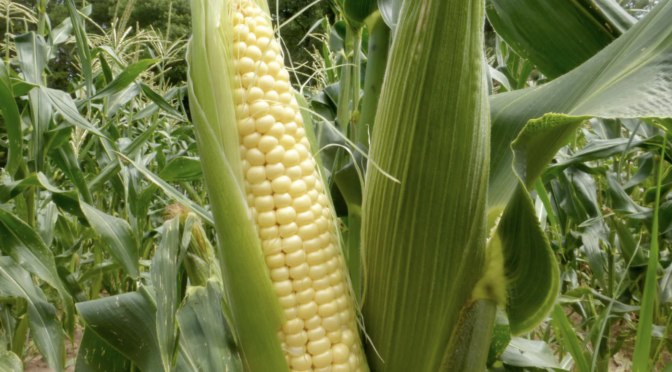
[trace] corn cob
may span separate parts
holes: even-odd
[[[366,368],[357,330],[356,315],[328,197],[310,150],[302,116],[290,82],[280,45],[274,38],[270,17],[252,0],[241,0],[235,3],[231,13],[233,20],[233,50],[235,73],[236,114],[248,203],[255,221],[269,273],[286,316],[286,321],[278,332],[290,371],[338,372],[365,372]]]

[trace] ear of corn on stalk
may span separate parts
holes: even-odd
[[[330,204],[307,138],[303,117],[291,86],[280,45],[275,39],[270,17],[261,1],[241,0],[224,2],[219,28],[223,30],[224,54],[231,72],[229,87],[233,93],[227,101],[211,100],[212,104],[235,104],[235,121],[230,118],[218,124],[227,128],[220,128],[209,119],[209,128],[195,122],[199,135],[199,147],[211,140],[202,136],[222,134],[220,145],[228,162],[238,161],[242,184],[240,191],[245,193],[252,221],[244,219],[237,224],[252,222],[258,237],[257,243],[240,249],[257,249],[263,256],[262,266],[266,272],[264,280],[271,284],[277,297],[268,306],[280,305],[285,319],[276,328],[275,341],[279,343],[287,365],[292,371],[339,372],[367,370],[357,330],[356,314]],[[204,79],[193,78],[194,101],[205,102],[213,97],[202,97],[197,90],[207,94],[203,86],[209,83]],[[200,148],[211,198],[216,187],[208,180],[207,155]],[[248,364],[254,363],[246,351],[246,344],[239,328],[243,354]],[[231,127],[239,141],[236,147],[237,154],[231,153]],[[236,323],[236,298],[230,300]],[[228,198],[241,198],[236,192],[228,192]],[[191,67],[190,77],[200,72]],[[224,280],[230,280],[236,273],[229,273]],[[217,205],[212,204],[217,223]],[[224,249],[222,261],[227,261],[228,255]],[[195,64],[195,55],[191,55],[191,64]],[[265,370],[249,366],[249,370]],[[232,163],[229,169],[236,172]]]

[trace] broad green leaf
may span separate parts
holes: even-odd
[[[127,274],[136,280],[139,276],[139,260],[137,242],[135,237],[128,223],[124,220],[105,213],[81,201],[81,208],[88,221],[100,237],[98,241],[108,252],[116,260],[121,263]]]
[[[177,329],[176,316],[178,303],[180,296],[177,282],[180,278],[179,273],[181,262],[178,261],[180,248],[180,215],[163,224],[163,235],[151,264],[151,273],[152,283],[156,290],[156,302],[157,306],[156,323],[157,335],[164,371],[170,372],[177,340]]]
[[[348,18],[357,22],[362,23],[377,9],[378,5],[378,0],[342,0],[343,4],[343,9],[345,14]]]
[[[130,372],[131,368],[131,362],[122,354],[101,338],[93,331],[87,327],[84,331],[83,337],[78,350],[75,370],[78,372]]]
[[[514,191],[517,178],[511,166],[515,157],[514,168],[529,189],[537,178],[580,123],[592,117],[651,118],[672,118],[672,95],[661,93],[672,91],[672,82],[666,74],[672,65],[672,23],[666,21],[672,17],[672,2],[664,0],[628,31],[588,61],[569,73],[547,84],[514,92],[495,95],[490,98],[492,121],[491,173],[489,192],[489,206],[493,208],[504,206]],[[512,154],[510,145],[515,140]]]
[[[161,96],[152,90],[150,87],[143,83],[139,83],[140,86],[143,93],[159,108],[179,119],[187,121],[179,111],[174,108]],[[177,93],[178,88],[174,88],[174,91]],[[144,111],[145,109],[149,109],[149,106],[142,110]]]
[[[162,109],[169,113],[174,112],[168,110],[168,107],[172,108],[168,102],[176,96],[180,97],[188,91],[186,86],[171,88],[160,100],[155,96],[148,94],[147,96],[154,102],[147,106],[133,116],[133,120],[140,120],[150,116]],[[178,117],[182,118],[182,114],[178,112]],[[144,85],[143,90],[144,92]]]
[[[0,61],[0,95],[0,110],[3,116],[4,124],[7,133],[9,148],[6,169],[10,176],[13,176],[20,164],[23,154],[23,138],[21,128],[21,118],[20,113],[12,92],[11,83],[5,73],[7,71],[4,61]]]
[[[66,4],[75,36],[78,56],[79,56],[80,64],[87,88],[86,93],[87,98],[89,98],[94,94],[93,89],[93,81],[92,64],[91,51],[89,48],[85,25],[82,18],[76,8],[75,0],[65,0],[65,4]]]
[[[45,244],[37,232],[19,218],[8,212],[0,209],[0,237],[2,252],[12,258],[16,264],[46,282],[57,290],[63,305],[65,329],[69,337],[73,337],[74,333],[75,316],[73,300],[61,281],[57,271],[55,259],[52,252]]]
[[[566,350],[571,354],[574,359],[577,372],[592,372],[585,358],[580,342],[572,325],[569,321],[565,313],[564,308],[556,304],[553,311],[553,327],[557,335],[561,335],[562,337],[560,343],[563,347]]]
[[[28,304],[28,318],[32,337],[38,350],[49,366],[56,372],[64,372],[64,348],[63,335],[54,306],[48,303],[41,289],[34,285],[29,273],[16,263],[9,257],[0,257],[0,295],[25,298]]]
[[[553,352],[546,342],[514,337],[505,351],[501,356],[501,360],[506,364],[511,366],[520,367],[549,368],[553,368],[554,371],[558,372],[562,371],[569,372],[560,368],[561,366],[555,358]]]
[[[221,21],[231,19],[227,13],[231,0],[196,0],[191,3],[193,34],[187,55],[189,86],[189,102],[206,184],[219,241],[217,252],[221,267],[228,302],[231,306],[233,321],[244,365],[252,371],[287,371],[288,367],[276,331],[281,325],[285,317],[269,277],[257,233],[246,201],[233,92],[233,72],[231,39],[232,25]],[[259,1],[264,9],[268,9],[266,1]]]
[[[519,55],[535,64],[541,72],[551,78],[556,78],[574,69],[608,45],[637,21],[630,16],[613,0],[601,0],[599,6],[593,6],[592,2],[543,0],[486,0],[486,12],[491,23],[497,32]],[[621,18],[611,20],[609,16],[621,16]],[[590,13],[587,4],[591,5]]]
[[[158,176],[166,182],[170,182],[193,181],[201,179],[203,176],[203,171],[200,159],[198,158],[185,157],[179,156],[181,157],[176,157],[167,164],[161,171]]]
[[[243,370],[232,333],[222,313],[222,296],[220,283],[214,280],[208,280],[205,287],[190,287],[187,292],[187,296],[182,307],[178,310],[177,317],[181,332],[181,342],[189,352],[200,371],[221,371],[242,372]]]
[[[156,334],[156,312],[142,294],[135,292],[124,294],[81,303],[77,304],[78,311],[84,319],[87,326],[85,332],[92,331],[131,361],[144,372],[165,372],[163,368],[159,346]]]
[[[93,200],[82,172],[73,148],[69,142],[55,150],[51,153],[52,158],[72,183],[74,184],[82,198],[86,203],[93,204]]]
[[[451,340],[440,371],[444,372],[459,371],[479,371],[483,369],[483,361],[488,355],[493,334],[493,324],[495,320],[497,308],[495,301],[479,299],[474,302],[464,309],[460,315],[455,331]]]
[[[154,59],[143,59],[128,66],[110,83],[96,94],[92,99],[98,99],[110,96],[120,92],[133,83],[138,76],[152,66],[161,61],[160,60]]]
[[[403,0],[378,0],[378,6],[380,10],[382,16],[386,24],[393,30],[393,35],[399,20],[399,17],[403,3]]]
[[[91,123],[80,114],[73,100],[70,95],[63,91],[53,89],[49,88],[41,87],[39,91],[42,91],[56,110],[60,113],[67,122],[83,129],[90,131],[100,137],[105,137],[98,129],[91,125]]]
[[[482,38],[483,5],[480,1],[448,0],[403,1],[380,99],[373,132],[370,156],[382,169],[400,180],[398,184],[375,168],[368,168],[363,205],[362,241],[365,256],[365,290],[362,310],[367,333],[371,340],[367,347],[368,361],[374,371],[438,371],[443,360],[456,350],[447,350],[450,338],[455,336],[455,325],[477,282],[483,276],[485,255],[489,130],[489,121]],[[487,349],[479,361],[472,361],[479,372],[484,371]]]
[[[10,351],[6,351],[1,353],[0,354],[0,370],[7,372],[23,372],[23,366],[20,358],[15,354]]]

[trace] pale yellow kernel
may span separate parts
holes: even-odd
[[[250,106],[247,104],[240,104],[236,106],[236,114],[238,118],[245,118],[249,116],[250,116]]]
[[[283,167],[283,174],[285,169],[283,165],[279,163],[284,155],[285,151],[284,147],[280,146],[275,146],[277,147],[270,151],[266,154],[266,162],[270,164],[275,164],[282,165]]]
[[[319,178],[320,177],[316,174],[318,173],[314,173],[314,175],[316,178],[315,188],[319,193],[323,192],[324,188],[323,184]]]
[[[292,357],[291,360],[291,366],[298,371],[309,371],[312,365],[312,358],[310,354],[305,354],[301,356]]]
[[[242,136],[246,136],[250,134],[255,132],[256,127],[255,120],[251,118],[248,118],[238,121],[238,133]]]
[[[272,52],[274,52],[269,48],[270,44],[270,40],[268,37],[257,34],[257,38],[256,45],[263,53]],[[265,59],[263,55],[261,59]]]
[[[314,299],[317,304],[321,305],[332,302],[335,300],[334,292],[332,288],[330,287],[328,288],[316,291],[315,299]]]
[[[249,29],[246,25],[242,24],[236,24],[238,25],[234,26],[233,31],[234,41],[239,42],[237,41],[246,40],[249,33]]]
[[[308,342],[307,348],[308,352],[314,356],[317,355],[321,354],[331,349],[331,342],[328,338],[324,337],[324,338],[317,340]]]
[[[286,336],[292,334],[296,334],[303,330],[304,326],[304,322],[302,319],[298,318],[286,322],[282,324],[282,330],[285,334]]]
[[[313,300],[315,292],[313,288],[308,288],[298,293],[297,296],[299,303],[305,303]],[[319,312],[319,308],[318,306],[318,310]]]
[[[341,324],[347,324],[350,320],[350,311],[347,309],[344,310],[339,313]]]
[[[329,221],[332,218],[331,211],[328,207],[323,206],[323,209],[322,216],[328,219]],[[333,225],[334,224],[330,223],[329,224],[328,230],[333,231],[334,229]],[[318,202],[321,206],[320,200],[319,195],[318,198]]]
[[[279,301],[283,309],[287,309],[295,307],[297,304],[296,294],[290,293],[289,294],[284,296],[280,296]],[[283,282],[283,284],[286,280],[283,281],[281,280],[275,282]]]
[[[254,31],[258,38],[264,37],[270,39],[273,35],[271,30],[268,26],[267,28],[267,22],[265,25],[261,25],[257,24],[257,26]]]
[[[251,87],[247,92],[247,98],[246,103],[251,104],[255,102],[255,101],[263,99],[264,95],[264,93],[261,89],[256,87]]]
[[[285,266],[285,254],[281,252],[278,253],[266,256],[266,262],[268,267],[271,268],[276,268]]]
[[[269,240],[267,239],[277,238],[279,235],[279,230],[277,226],[270,226],[272,227],[261,228],[260,231],[260,238],[262,239]]]
[[[340,297],[344,292],[344,285],[341,283],[338,284],[333,286],[332,288],[336,297]]]
[[[268,74],[268,68],[265,62],[258,61],[256,62],[255,63],[255,67],[254,72],[259,76],[263,76]]]
[[[304,125],[304,120],[302,115],[301,114],[297,114],[295,117],[295,121],[299,127],[303,127]],[[305,138],[305,129],[303,135]]]
[[[312,160],[311,154],[310,153],[308,149],[305,145],[301,143],[297,143],[297,145],[295,145],[295,149],[299,154],[301,163],[302,162],[308,160]],[[310,175],[311,175],[316,171],[314,170],[313,171],[306,173]],[[299,130],[298,128],[297,131]],[[295,136],[296,138],[296,133]]]
[[[234,17],[234,24],[237,25],[245,22],[245,17],[239,12],[235,12]]]
[[[283,266],[284,267],[275,268],[270,270],[271,279],[274,281],[283,281],[289,279],[289,270],[288,268]]]
[[[256,23],[253,17],[254,13],[256,13],[256,8],[255,10],[253,6],[249,6],[244,9],[243,8],[243,13],[246,15],[245,22],[250,31],[251,32],[255,32],[254,31],[256,27]]]
[[[306,346],[294,347],[288,347],[285,345],[287,344],[283,345],[283,349],[287,352],[289,356],[298,356],[305,355],[307,350]]]
[[[283,66],[276,61],[274,59],[273,61],[267,62],[267,63],[269,70],[268,72],[270,76],[275,76],[279,73]],[[247,46],[244,47],[247,48]]]
[[[312,266],[321,264],[326,261],[326,255],[323,249],[320,249],[307,255],[306,262],[310,265]]]
[[[252,191],[255,196],[260,196],[271,195],[272,193],[271,183],[267,180],[262,181],[264,182],[253,184],[252,187]],[[249,182],[249,177],[248,180]]]
[[[352,330],[348,329],[344,330],[342,335],[341,342],[343,344],[349,349],[355,344],[356,338],[355,340],[355,335]]]
[[[272,40],[271,44],[271,48],[274,52],[279,53],[280,53],[280,45],[277,41],[273,40]],[[284,59],[282,55],[278,54],[277,58],[276,56],[276,61],[282,65],[284,65]]]
[[[295,292],[299,293],[307,289],[312,288],[312,280],[308,277],[307,276],[302,279],[297,279],[293,280],[293,288]],[[312,298],[309,300],[308,301],[312,300]],[[299,302],[302,303],[306,303],[304,302]],[[291,274],[291,269],[290,272]]]
[[[286,281],[274,282],[273,285],[276,292],[279,297],[283,297],[288,295],[292,293],[292,284],[290,280],[284,280]],[[319,313],[319,308],[318,311]]]
[[[253,72],[255,68],[255,64],[253,59],[246,57],[244,57],[239,60],[238,65],[238,71],[242,74],[252,73]]]
[[[311,206],[311,210],[316,218],[315,222],[318,227],[318,231],[320,234],[320,238],[323,239],[323,245],[330,243],[331,235],[328,230],[329,224],[329,220],[322,215],[322,209],[320,205],[319,214],[315,207],[315,206],[319,206],[319,202]],[[323,238],[324,235],[324,240]]]
[[[268,227],[272,226],[276,224],[276,215],[275,211],[267,211],[265,212],[260,212],[259,215],[258,220],[257,220],[260,227]]]
[[[260,61],[262,56],[262,51],[255,45],[249,45],[246,51],[246,56],[254,61]]]
[[[320,194],[318,197],[318,202],[322,207],[326,209],[328,206],[328,201],[327,197],[323,194]]]
[[[250,183],[255,184],[260,183],[266,180],[266,175],[265,168],[264,166],[256,165],[257,166],[252,166],[248,172],[247,173],[247,179]]]
[[[313,189],[314,190],[310,190],[306,193],[310,198],[312,203],[318,203],[319,205],[318,201],[320,194],[318,191]]]
[[[352,371],[350,367],[349,363],[345,363],[341,364],[336,364],[332,365],[332,372],[350,372]]]
[[[292,182],[291,186],[288,192],[292,197],[296,197],[301,196],[307,193],[307,187],[304,181],[302,180],[298,180],[293,182]]]
[[[300,226],[299,229],[298,236],[302,238],[304,241],[316,238],[318,237],[318,230],[317,226],[313,223],[304,226]],[[295,201],[298,199],[294,199]],[[297,212],[299,211],[297,208]]]
[[[266,173],[267,179],[272,181],[273,180],[279,177],[284,175],[285,169],[285,167],[280,163],[276,163],[278,164],[267,164],[266,167]]]
[[[257,26],[263,26],[267,27],[269,26],[269,22],[266,17],[262,14],[261,15],[255,16],[254,20],[255,20]],[[255,28],[255,33],[259,34],[258,33],[258,32]]]
[[[332,372],[332,365],[328,365],[327,367],[319,368],[314,368],[313,367],[312,372]]]
[[[286,337],[285,341],[288,346],[293,347],[305,345],[308,340],[307,332],[303,330],[299,332],[299,333],[291,335],[286,335]]]
[[[331,365],[333,360],[333,355],[331,349],[327,350],[327,351],[317,355],[313,355],[313,365],[317,368],[324,368]]]
[[[336,271],[341,267],[340,262],[338,259],[338,258],[332,256],[332,257],[330,260],[329,257],[327,263],[328,271],[330,274]]]
[[[282,225],[288,224],[292,222],[296,219],[296,211],[291,207],[284,207],[278,209],[276,213],[276,218],[278,223]],[[283,239],[286,241],[285,245],[290,243],[289,239],[295,238],[294,239],[299,241],[299,247],[301,246],[302,242],[298,236],[297,236],[286,239]]]
[[[289,135],[290,130],[289,129],[289,125],[285,125],[286,133],[281,139],[280,141],[280,145],[284,147],[287,151],[293,149],[296,144],[296,141],[293,136]]]
[[[341,283],[342,281],[342,275],[340,270],[336,270],[336,271],[330,274],[329,275],[330,281],[330,285],[335,286]]]
[[[308,338],[308,340],[312,341],[319,340],[325,337],[327,332],[326,331],[323,327],[319,326],[319,327],[313,329],[307,332]]]
[[[276,63],[277,64],[275,61],[277,55],[273,50],[267,49],[265,52],[264,56],[262,57],[264,62],[268,65],[268,64],[272,63]],[[270,73],[270,67],[269,69],[269,75]],[[275,76],[275,74],[271,74],[274,76]]]
[[[291,224],[281,225],[279,229],[279,235],[284,238],[289,237],[296,234],[298,231],[298,225],[295,223],[289,223]],[[275,195],[276,199],[276,206],[277,204],[277,199],[278,195],[277,194]]]
[[[338,343],[332,347],[333,359],[333,363],[336,364],[340,364],[345,363],[348,361],[350,354],[350,348],[346,345],[342,343]]]
[[[305,329],[310,330],[318,327],[321,325],[322,319],[319,315],[316,315],[311,318],[307,320],[305,320]]]
[[[241,88],[236,88],[234,91],[235,98],[236,102],[236,106],[237,105],[244,103],[246,99],[246,95],[247,91],[245,89]],[[239,128],[240,126],[240,120],[239,122]]]
[[[352,352],[349,359],[349,363],[352,369],[356,369],[359,363],[359,358],[353,353]]]
[[[300,249],[291,253],[286,253],[286,264],[291,267],[296,267],[305,263],[306,256],[305,251],[304,251]]]
[[[306,211],[308,212],[303,212],[298,214],[296,220],[297,225],[302,226],[306,225],[311,224],[314,222],[314,216],[312,212],[310,211]]]
[[[296,150],[292,149],[286,151],[282,161],[283,165],[288,168],[291,167],[295,166],[300,163],[299,162],[299,154]]]
[[[282,240],[282,248],[285,253],[291,253],[300,250],[303,252],[302,248],[303,242],[298,235],[293,235]],[[304,257],[304,261],[305,263],[305,255]],[[295,265],[289,265],[292,266],[297,266]],[[304,262],[299,263],[299,264],[303,263]]]
[[[253,194],[248,194],[247,196],[247,200],[248,206],[252,206],[254,205],[255,197]]]
[[[245,52],[247,48],[247,44],[243,41],[235,43],[234,42],[233,50],[233,54],[235,58],[239,58],[245,55]],[[239,68],[240,66],[240,60],[239,62]],[[276,63],[278,62],[273,62]]]
[[[276,147],[277,147],[279,142],[278,139],[272,136],[267,135],[263,135],[260,140],[258,146],[259,150],[260,150],[265,153],[267,153],[274,149]]]
[[[277,80],[279,81],[275,81],[274,87],[275,91],[279,93],[280,94],[287,92],[289,92],[290,88],[290,86],[288,82]]]
[[[277,84],[274,78],[270,75],[265,75],[267,76],[263,76],[258,80],[257,85],[266,92],[273,90],[277,85]],[[269,73],[270,71],[270,65],[269,67]]]
[[[279,193],[287,193],[290,189],[292,184],[292,180],[287,176],[280,176],[272,181],[272,188],[274,192]],[[287,194],[287,195],[291,197],[291,195]]]
[[[303,195],[293,199],[292,206],[298,212],[303,212],[309,210],[312,203],[310,197],[307,195]],[[253,183],[255,182],[249,177],[249,171],[248,173],[248,180]],[[317,228],[315,225],[315,230],[317,233]],[[264,177],[262,180],[266,178],[264,173]],[[262,166],[261,169],[265,169]],[[285,171],[287,172],[290,168]],[[261,182],[260,180],[256,182]],[[252,169],[256,167],[252,167]]]
[[[311,190],[315,188],[316,180],[315,176],[311,175],[307,175],[309,176],[304,176],[302,179],[306,185],[307,189],[307,190]]]
[[[341,318],[338,313],[331,316],[321,315],[319,315],[323,317],[322,322],[322,326],[328,331],[334,331],[340,328],[343,323]],[[320,314],[320,310],[323,306],[327,306],[325,305],[321,305],[318,309],[318,314]]]
[[[252,214],[252,218],[255,222],[258,218],[258,216],[259,214],[255,207],[251,207],[250,210],[251,216]],[[255,229],[258,229],[258,226],[255,226]]]
[[[324,277],[328,274],[328,269],[327,264],[324,263],[319,265],[313,266],[310,267],[309,274],[310,278],[314,280],[320,279]]]
[[[307,148],[309,148],[309,143],[304,142],[303,140],[306,139],[305,129],[303,127],[299,122],[300,121],[295,120],[295,121],[299,127],[294,135],[294,136],[297,140],[297,142]]]
[[[340,342],[342,335],[342,331],[341,329],[337,329],[337,330],[330,332],[327,333],[327,337],[329,338],[332,343],[332,345]]]
[[[257,166],[265,164],[265,157],[264,153],[263,153],[256,148],[252,148],[248,150],[247,150],[245,159],[252,165]]]
[[[310,301],[310,302],[305,303],[298,306],[298,316],[304,320],[309,319],[316,315],[317,314],[318,306],[314,301]]]
[[[302,178],[303,175],[300,167],[298,166],[294,166],[292,167],[287,167],[286,170],[285,175],[287,175],[293,181],[297,180]],[[307,198],[310,199],[310,197]]]
[[[251,32],[248,35],[248,36],[245,41],[248,46],[256,45],[256,36],[253,32],[253,28],[249,27],[249,25],[249,23],[248,26],[250,29]]]
[[[262,135],[256,132],[255,132],[250,134],[243,137],[243,145],[247,147],[248,149],[257,147],[259,141]]]
[[[284,114],[284,110],[283,106],[279,104],[276,104],[271,106],[270,113],[274,118],[280,122],[282,122],[282,119]]]
[[[251,184],[246,180],[245,181],[245,191],[247,194],[251,194],[253,189]],[[248,162],[245,160],[243,160],[243,164],[247,163],[248,168],[249,170],[249,162]],[[247,171],[243,172],[246,173],[246,172]]]
[[[283,107],[283,112],[281,118],[282,122],[287,124],[292,123],[296,114],[294,110],[292,108],[288,107]]]
[[[273,197],[271,195],[267,195],[265,196],[260,196],[255,198],[254,207],[260,212],[264,212],[273,210],[275,208],[274,201]]]
[[[250,72],[243,74],[240,79],[240,84],[243,88],[248,89],[252,86],[257,79],[257,75],[253,72]]]
[[[265,133],[271,129],[276,123],[276,120],[271,115],[267,115],[260,118],[255,121],[256,131],[260,133]]]
[[[287,82],[289,81],[290,76],[286,69],[282,69],[276,76],[276,80]],[[248,47],[248,51],[250,48],[252,47]]]
[[[308,274],[310,270],[310,266],[308,265],[304,263],[301,264],[290,269],[290,275],[293,279],[298,280],[305,278]]]
[[[298,311],[296,307],[292,307],[288,308],[284,308],[283,311],[285,312],[286,320],[290,320],[294,319],[298,317]]]
[[[285,132],[285,126],[281,123],[276,123],[276,124],[271,127],[271,128],[266,134],[275,138],[279,140],[284,136]]]
[[[268,103],[262,100],[259,100],[250,105],[249,109],[250,115],[251,115],[256,119],[262,118],[263,117],[269,114],[270,107]]]
[[[305,240],[304,243],[304,250],[308,253],[314,252],[320,249],[321,247],[321,240],[318,238],[312,238],[314,239]]]
[[[302,161],[299,165],[302,170],[303,174],[312,174],[315,170],[315,164],[314,160],[312,158]],[[318,195],[320,194],[316,192]]]
[[[304,136],[298,143],[304,146],[309,150],[310,148],[310,143],[307,137]],[[305,131],[305,129],[303,128],[299,128],[298,130],[297,128],[297,132],[301,129]]]
[[[327,288],[331,285],[329,276],[325,276],[325,277],[313,281],[312,288],[316,290],[317,291],[322,290]]]

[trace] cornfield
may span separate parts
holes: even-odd
[[[5,26],[0,54],[0,371],[149,372],[397,372],[672,371],[672,147],[666,136],[672,125],[672,0],[620,0],[317,0],[287,18],[282,1],[252,0],[190,0],[191,37],[171,37],[172,1],[165,30],[130,22],[137,1],[117,2],[111,24],[97,24],[91,15],[101,4],[64,0],[68,18],[52,24],[49,0],[37,0],[34,5],[0,0],[0,24]],[[289,45],[282,32],[308,15],[317,19],[297,45]],[[69,49],[67,88],[54,87],[56,67]],[[178,83],[166,76],[186,61],[186,77]],[[291,58],[298,47],[308,59]]]

